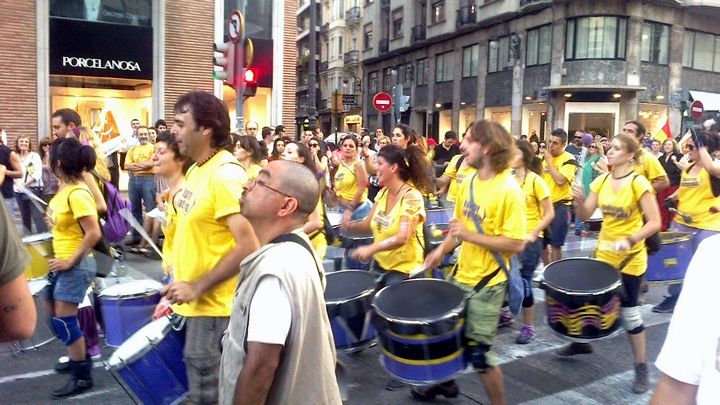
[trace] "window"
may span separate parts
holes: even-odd
[[[338,38],[338,49],[337,47],[338,55],[337,59],[342,59],[343,57],[343,38],[344,37],[340,36]]]
[[[409,88],[412,84],[413,76],[413,67],[411,63],[407,63],[399,66],[398,69],[398,83],[402,84],[405,88]]]
[[[527,31],[526,48],[526,56],[525,65],[530,66],[546,64],[550,63],[551,46],[552,38],[552,25],[547,25]]]
[[[436,55],[436,62],[435,81],[440,82],[453,81],[453,59],[452,61],[453,51],[440,54]]]
[[[402,8],[400,8],[394,11],[393,12],[393,38],[397,38],[402,36]]]
[[[389,67],[383,70],[383,89],[386,91],[391,91],[393,84],[394,86],[393,79],[393,69]]]
[[[440,1],[432,3],[431,18],[431,24],[441,22],[445,20],[445,12],[444,14],[445,5],[444,1]]]
[[[715,35],[686,30],[684,34],[684,45],[683,66],[694,69],[720,72],[720,35]]]
[[[512,66],[512,63],[509,58],[509,37],[506,36],[496,40],[490,41],[489,47],[488,64],[488,72],[491,73],[501,71]]]
[[[334,15],[335,19],[343,19],[344,17],[344,5],[343,0],[335,0],[335,11]]]
[[[373,95],[378,92],[378,73],[379,72],[375,71],[374,72],[370,72],[368,75],[368,87],[367,91],[371,94]]]
[[[601,16],[571,19],[567,21],[566,40],[566,59],[570,60],[593,59],[624,59],[626,44],[626,19],[622,17]]]
[[[427,58],[417,60],[417,74],[416,83],[418,86],[423,85],[427,85],[428,81],[428,69],[429,67]]]
[[[373,34],[373,30],[372,23],[371,23],[364,25],[363,38],[363,49],[365,50],[370,49],[372,41]]]
[[[479,55],[479,44],[474,45],[463,48],[462,73],[462,78],[476,76],[478,75]]]
[[[650,22],[645,22],[643,25],[641,39],[641,60],[645,62],[650,62],[660,64],[667,64],[668,60],[669,38],[670,27],[667,25]]]

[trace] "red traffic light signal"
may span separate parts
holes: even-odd
[[[245,68],[243,74],[243,81],[247,84],[257,84],[257,77],[255,69],[251,68]]]

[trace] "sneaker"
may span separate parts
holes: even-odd
[[[578,228],[576,228],[574,232],[575,235],[577,236],[581,236],[582,232],[582,230]]]
[[[573,356],[579,354],[588,354],[593,353],[593,349],[591,345],[587,343],[579,343],[573,342],[557,351],[558,355],[567,357],[568,356]]]
[[[677,297],[673,296],[666,296],[664,300],[660,303],[652,308],[652,311],[658,313],[673,313],[675,305],[677,301]]]
[[[649,389],[649,385],[648,368],[647,363],[640,363],[635,365],[635,380],[633,384],[632,391],[636,394],[640,394],[644,393]]]
[[[534,272],[533,279],[534,282],[541,283],[543,280],[544,282],[544,267],[539,267],[541,268],[537,268]]]
[[[388,382],[386,383],[385,388],[388,390],[392,391],[397,390],[403,388],[406,384],[398,380],[393,378]]]
[[[422,401],[429,401],[434,399],[437,395],[441,395],[447,398],[453,398],[459,396],[459,386],[452,380],[445,383],[422,387],[413,387],[411,390],[411,394],[414,399]]]
[[[514,318],[508,307],[503,307],[500,314],[498,326],[499,328],[512,326],[514,322]]]
[[[517,338],[516,341],[517,344],[526,344],[530,342],[530,341],[534,339],[535,335],[534,327],[529,325],[523,325]]]
[[[87,348],[87,355],[93,360],[98,360],[102,358],[101,351],[98,345],[97,344]]]

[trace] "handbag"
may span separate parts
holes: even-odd
[[[507,296],[510,311],[515,315],[519,313],[524,299],[527,295],[529,287],[521,276],[520,269],[521,264],[516,255],[511,256],[510,261],[510,269],[508,269],[504,259],[497,251],[490,251],[498,264],[500,269],[504,271],[508,281]],[[475,208],[477,207],[474,200],[474,180],[477,174],[474,174],[470,180],[470,204],[472,208],[470,215],[474,223],[478,233],[484,234],[480,219],[472,213],[476,212]],[[475,287],[478,292],[483,286],[477,287],[482,283],[486,284],[490,280],[485,278]]]

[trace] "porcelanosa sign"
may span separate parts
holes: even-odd
[[[153,75],[152,68],[153,56],[152,27],[143,27],[72,20],[51,17],[50,22],[50,74],[118,78],[141,79],[151,80]]]

